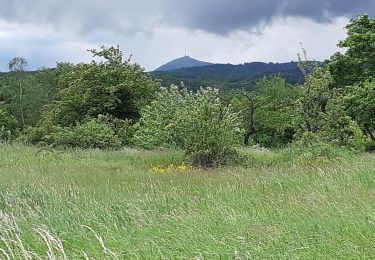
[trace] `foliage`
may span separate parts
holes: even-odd
[[[241,119],[239,115],[233,111],[232,107],[223,104],[219,98],[218,90],[209,88],[205,89],[202,88],[192,96],[192,104],[182,110],[178,110],[172,126],[172,135],[177,144],[182,148],[189,157],[193,164],[198,166],[211,167],[231,163],[236,159],[236,153],[233,148],[240,143],[241,137],[241,128],[240,130]]]
[[[342,90],[342,106],[345,112],[361,129],[366,136],[371,139],[375,146],[375,109],[373,104],[375,103],[374,88],[372,81],[375,76],[375,48],[374,44],[375,38],[375,19],[368,18],[368,15],[361,15],[354,19],[346,26],[347,32],[347,37],[339,43],[339,47],[347,49],[344,54],[336,53],[331,59],[327,65],[327,69],[332,73],[333,81],[330,88],[337,88]]]
[[[17,121],[14,116],[12,116],[0,103],[0,141],[5,140],[10,142],[12,137],[16,135],[17,127]]]
[[[163,86],[170,86],[172,83],[176,85],[183,81],[189,89],[196,91],[202,86],[218,87],[230,90],[238,89],[255,90],[257,81],[265,76],[270,77],[278,75],[286,79],[289,84],[303,83],[303,77],[299,70],[296,62],[282,63],[272,63],[253,62],[236,65],[228,64],[212,64],[214,65],[178,69],[178,70],[162,72],[156,71],[150,73],[154,79],[161,79]]]
[[[17,78],[18,94],[18,102],[19,112],[18,110],[21,120],[21,125],[22,131],[24,130],[25,126],[24,105],[24,93],[23,95],[24,90],[24,86],[23,84],[25,71],[28,64],[25,58],[21,57],[16,57],[9,61],[9,71],[15,74]]]
[[[272,77],[264,77],[258,80],[256,90],[251,92],[243,91],[238,91],[227,94],[230,96],[229,101],[233,106],[236,111],[240,111],[243,116],[243,126],[246,130],[244,136],[244,145],[253,144],[260,145],[264,147],[278,147],[286,145],[292,141],[294,132],[292,121],[294,110],[293,104],[295,93],[295,88],[286,83],[285,79],[278,76]]]
[[[73,148],[82,148],[86,149],[93,148],[105,149],[110,148],[119,148],[122,144],[121,136],[118,136],[109,123],[105,121],[101,115],[97,118],[93,119],[89,119],[70,127],[64,127],[51,125],[49,130],[41,127],[37,128],[30,128],[25,136],[24,142],[29,143],[48,145],[55,147],[66,148],[70,147]]]
[[[331,73],[334,79],[333,84],[334,87],[341,87],[352,86],[359,83],[362,83],[368,79],[375,76],[375,19],[370,19],[368,15],[361,15],[354,19],[353,18],[346,27],[347,31],[347,38],[341,41],[338,46],[347,50],[344,54],[338,53],[332,56],[327,67]]]
[[[114,47],[106,48],[102,47],[101,51],[91,50],[92,54],[102,60],[84,64],[75,65],[68,63],[61,63],[55,71],[58,75],[57,82],[59,92],[45,108],[35,129],[29,129],[25,138],[28,143],[43,143],[51,145],[88,148],[112,148],[129,144],[134,131],[132,125],[134,121],[138,120],[140,109],[150,102],[159,86],[159,84],[151,79],[138,64],[130,64],[130,60],[123,60],[122,53],[119,49]],[[98,130],[98,134],[93,133],[91,141],[89,132]]]
[[[298,130],[304,132],[311,132],[315,133],[321,130],[324,123],[324,114],[326,111],[327,104],[329,103],[331,96],[329,89],[329,85],[331,84],[332,80],[330,73],[326,71],[321,68],[313,68],[311,74],[307,74],[305,80],[304,84],[298,87],[298,91],[296,103],[296,109],[299,115],[296,119],[295,123]]]
[[[347,112],[358,124],[366,135],[370,138],[375,142],[375,96],[375,81],[368,81],[363,85],[359,85],[354,87],[347,91],[343,101]]]
[[[146,149],[166,147],[176,147],[177,144],[173,138],[172,131],[172,126],[179,110],[184,110],[189,108],[193,98],[193,94],[186,89],[183,84],[179,87],[173,85],[168,88],[161,88],[156,97],[149,106],[146,106],[141,113],[142,115],[137,126],[138,128],[133,141],[135,145]]]
[[[306,79],[304,85],[298,88],[298,98],[296,104],[297,110],[300,113],[295,122],[297,130],[296,140],[307,138],[307,136],[313,140],[312,136],[319,137],[320,142],[331,143],[329,144],[350,148],[359,151],[365,150],[368,142],[358,126],[357,122],[352,119],[347,113],[343,101],[345,94],[341,91],[329,88],[333,81],[330,71],[323,68],[313,68],[311,74],[306,74]]]
[[[54,69],[40,69],[33,72],[24,72],[22,80],[23,82],[23,92],[22,99],[19,98],[19,88],[17,76],[15,73],[11,73],[0,75],[0,101],[2,101],[4,105],[17,120],[19,123],[19,130],[21,130],[21,125],[22,119],[20,113],[20,103],[21,101],[24,109],[23,113],[26,127],[31,126],[35,126],[40,119],[44,106],[50,103],[54,98],[58,91],[57,80],[57,71]]]
[[[322,138],[327,142],[331,143],[338,146],[344,146],[353,149],[357,151],[364,151],[368,145],[368,142],[357,122],[347,115],[343,102],[343,95],[338,95],[337,97],[331,100],[330,104],[327,105],[327,111],[324,117],[324,124],[321,131]]]
[[[220,99],[218,90],[209,88],[205,89],[200,89],[197,93],[190,92],[183,88],[179,89],[175,85],[167,89],[163,88],[157,98],[152,104],[144,109],[142,117],[140,121],[139,130],[136,134],[136,144],[146,148],[161,146],[168,146],[177,147],[183,149],[194,165],[209,167],[228,163],[235,157],[234,146],[240,142],[240,118],[238,114],[234,113],[232,108],[222,103]]]
[[[82,63],[75,66],[63,63],[60,67],[60,73],[58,82],[61,87],[58,97],[49,106],[45,116],[51,117],[54,125],[66,126],[70,126],[82,121],[88,117],[96,117],[101,114],[104,115],[109,115],[122,120],[128,119],[137,120],[139,117],[139,112],[142,107],[150,102],[159,86],[159,84],[151,79],[138,64],[131,64],[129,60],[123,60],[122,53],[119,48],[112,47],[108,48],[102,47],[101,50],[91,50],[94,57],[98,57],[102,61],[93,61],[87,64]]]

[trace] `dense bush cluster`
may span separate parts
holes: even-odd
[[[119,148],[129,143],[128,135],[129,123],[125,121],[117,119],[115,123],[106,116],[99,115],[97,118],[90,118],[71,127],[66,127],[51,125],[48,127],[45,126],[41,127],[29,128],[23,138],[23,141],[34,144],[45,145],[62,148],[82,148],[86,149],[91,148],[105,149],[114,148]]]

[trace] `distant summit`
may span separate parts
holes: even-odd
[[[161,66],[154,71],[171,71],[180,69],[185,68],[198,67],[203,66],[212,65],[212,63],[200,61],[192,58],[188,56],[184,56],[184,57],[179,58],[171,61]]]

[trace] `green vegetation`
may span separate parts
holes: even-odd
[[[17,146],[8,147],[2,146],[0,152],[0,235],[17,242],[6,240],[15,254],[21,254],[20,242],[28,250],[44,256],[49,249],[38,232],[60,240],[69,259],[84,258],[84,253],[96,259],[110,258],[110,250],[121,259],[181,259],[197,258],[201,259],[292,258],[371,258],[375,253],[375,225],[374,194],[375,182],[374,155],[348,155],[342,154],[332,161],[317,160],[313,164],[305,149],[305,154],[290,162],[286,154],[262,149],[244,150],[253,164],[247,168],[239,167],[204,171],[190,168],[182,172],[176,170],[166,173],[149,171],[154,166],[164,166],[181,164],[182,154],[171,151],[151,151],[123,150],[110,152],[92,151],[53,151]],[[63,258],[53,240],[48,240],[57,259]],[[90,228],[103,239],[106,250],[102,248]],[[20,230],[9,230],[13,225],[11,215],[15,220]],[[9,250],[0,241],[0,247],[10,254]],[[20,241],[14,236],[19,235]]]
[[[177,85],[181,82],[184,82],[188,89],[197,90],[202,86],[220,87],[228,90],[235,89],[256,90],[256,82],[264,76],[276,76],[278,75],[285,79],[290,84],[299,84],[303,82],[303,76],[298,67],[298,62],[280,63],[272,63],[252,62],[238,65],[226,64],[215,64],[197,67],[186,68],[169,71],[157,71],[151,72],[151,76],[155,79],[160,80],[164,86],[168,86],[172,84]]]
[[[266,73],[260,69],[261,64],[243,65],[244,69],[252,66],[257,77],[254,88],[231,89],[229,83],[219,90],[214,103],[212,99],[203,99],[197,103],[193,97],[202,93],[217,92],[208,85],[195,89],[181,87],[179,95],[165,96],[159,82],[155,80],[138,65],[123,59],[123,55],[118,47],[103,47],[99,50],[90,50],[96,60],[89,63],[78,64],[62,63],[54,70],[43,70],[27,74],[25,70],[27,63],[22,57],[13,58],[9,63],[10,73],[3,78],[0,89],[1,139],[6,140],[17,138],[24,143],[66,148],[117,148],[133,146],[151,149],[157,147],[171,147],[183,149],[188,157],[192,158],[194,154],[201,154],[202,158],[191,159],[196,162],[207,161],[203,157],[215,158],[219,154],[227,154],[217,149],[225,138],[225,151],[231,150],[241,142],[237,134],[239,119],[244,145],[258,145],[269,148],[282,148],[306,138],[361,151],[367,150],[371,151],[375,146],[373,79],[375,71],[372,56],[372,40],[374,32],[374,20],[365,15],[354,18],[347,27],[348,37],[340,42],[339,46],[347,49],[345,53],[336,54],[324,63],[308,61],[305,49],[299,60],[300,73],[304,79],[302,84],[290,85],[282,73],[272,76],[273,69]],[[230,119],[232,125],[225,128],[226,136],[219,133],[221,129],[217,123],[223,120],[221,112],[225,112],[227,108],[238,115],[236,120]],[[215,102],[219,103],[218,110],[209,112]],[[201,112],[194,113],[193,108],[201,107]],[[206,66],[189,70],[210,68]],[[220,163],[207,163],[220,166]],[[210,161],[222,161],[216,158]],[[226,156],[221,156],[224,162]],[[217,138],[205,138],[209,136]]]
[[[374,50],[375,20],[363,15],[351,21],[347,28],[349,36],[338,45],[346,49],[346,53],[336,54],[324,63],[310,61],[304,48],[298,64],[304,81],[294,85],[282,74],[267,73],[250,75],[255,84],[232,89],[230,83],[219,89],[213,88],[216,83],[193,89],[184,85],[163,87],[138,65],[125,60],[118,46],[91,50],[94,61],[80,64],[61,63],[54,69],[44,69],[34,72],[26,72],[27,60],[17,56],[9,62],[10,73],[0,75],[0,259],[104,259],[166,259],[329,258],[372,258],[375,254],[375,216],[374,205],[375,171],[375,117]]]
[[[232,107],[224,104],[220,99],[218,90],[209,88],[200,90],[195,93],[184,88],[178,89],[178,87],[172,85],[169,89],[163,89],[159,95],[151,104],[144,109],[139,126],[139,130],[135,135],[135,144],[145,148],[170,147],[182,149],[185,153],[192,164],[196,166],[211,167],[222,165],[230,163],[236,153],[234,149],[241,139],[241,132],[240,125],[241,119],[239,114],[234,112]]]

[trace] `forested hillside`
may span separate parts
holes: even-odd
[[[225,64],[216,64],[205,66],[185,68],[169,71],[155,71],[151,73],[154,79],[160,79],[164,86],[168,86],[172,84],[178,84],[182,81],[189,88],[194,89],[198,89],[202,86],[208,86],[219,87],[227,89],[238,89],[243,88],[249,90],[254,90],[258,80],[264,76],[273,76],[277,75],[286,79],[287,82],[294,85],[303,82],[303,76],[299,68],[297,62],[283,63],[271,63],[253,62],[239,65]]]

